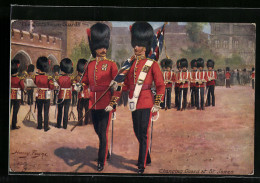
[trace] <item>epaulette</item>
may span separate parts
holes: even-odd
[[[57,75],[53,77],[56,79],[54,80],[58,80],[61,75]]]
[[[48,80],[52,80],[53,78],[53,76],[48,76]]]
[[[105,59],[108,61],[110,61],[115,63],[115,61],[110,59]]]

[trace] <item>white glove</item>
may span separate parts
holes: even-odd
[[[114,91],[115,90],[118,88],[118,83],[116,81],[112,80],[109,86],[113,86],[111,87]]]
[[[106,112],[109,112],[113,110],[113,106],[112,108],[109,104],[105,109]]]
[[[152,108],[151,112],[154,113],[154,112],[158,112],[160,110],[160,106],[156,105],[155,104]]]
[[[83,86],[79,83],[77,83],[74,85],[74,89],[78,92],[80,92],[82,87]]]

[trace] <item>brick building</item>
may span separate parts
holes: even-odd
[[[233,54],[237,54],[241,56],[245,63],[246,64],[254,64],[255,60],[255,49],[256,33],[256,29],[255,24],[249,23],[210,23],[211,30],[210,41],[210,47],[217,53],[225,57],[230,58]]]

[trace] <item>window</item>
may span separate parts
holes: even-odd
[[[228,41],[224,40],[226,41],[223,41],[223,48],[228,48]]]
[[[238,41],[234,41],[234,48],[238,48],[239,46],[239,45]]]
[[[220,43],[219,40],[215,40],[215,48],[219,48],[220,47]]]

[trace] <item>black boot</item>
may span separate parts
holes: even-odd
[[[102,171],[104,168],[104,166],[100,163],[98,163],[97,167],[97,171]]]

